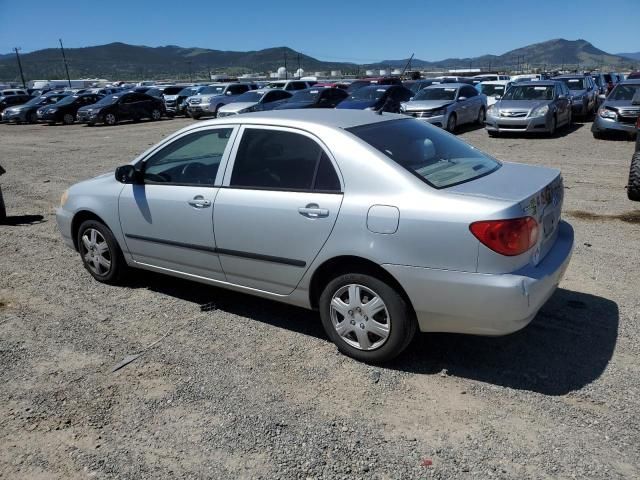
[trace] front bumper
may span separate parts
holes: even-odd
[[[603,133],[609,131],[626,132],[624,133],[634,134],[637,130],[634,123],[623,123],[618,120],[602,118],[598,113],[591,127],[591,131],[595,133]]]
[[[550,123],[547,116],[537,117],[519,117],[515,118],[505,117],[499,117],[489,114],[488,114],[485,122],[485,126],[488,131],[495,132],[549,132]]]
[[[41,114],[43,113],[38,113],[38,119],[39,121],[48,122],[55,122],[56,120],[56,114],[54,113],[47,113]]]
[[[74,242],[72,236],[72,228],[71,230],[73,216],[71,212],[68,211],[61,207],[56,209],[56,220],[58,228],[61,234],[66,245],[75,250]]]
[[[100,121],[100,114],[95,112],[89,113],[85,111],[78,111],[77,114],[77,121],[80,123],[95,123]]]
[[[2,121],[7,122],[26,122],[26,114],[22,112],[12,113],[5,110],[2,114]]]
[[[559,225],[558,237],[553,247],[537,266],[528,266],[509,274],[490,274],[463,272],[397,265],[383,265],[399,282],[407,293],[417,315],[420,330],[424,332],[445,332],[495,336],[508,334],[524,328],[535,316],[539,310],[555,291],[567,268],[573,251],[574,233],[571,225],[562,221]]]

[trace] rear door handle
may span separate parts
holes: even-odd
[[[205,198],[201,195],[196,195],[193,199],[188,201],[188,204],[194,207],[195,208],[206,208],[210,206],[211,206],[212,202],[209,200],[203,199]]]
[[[329,210],[320,208],[317,204],[312,204],[307,205],[303,207],[298,208],[298,212],[302,215],[308,218],[323,218],[329,216]]]

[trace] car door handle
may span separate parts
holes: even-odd
[[[209,200],[204,199],[204,197],[200,195],[196,195],[193,199],[188,201],[188,204],[196,208],[206,208],[210,206],[211,206],[212,202]]]
[[[329,210],[320,208],[317,204],[309,204],[305,207],[298,208],[298,212],[302,215],[308,218],[321,218],[329,216]]]

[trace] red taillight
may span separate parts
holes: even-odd
[[[502,220],[493,220],[473,222],[470,226],[470,230],[479,241],[492,250],[506,256],[513,256],[522,254],[531,248],[536,244],[538,237],[538,224],[534,218],[530,217]]]

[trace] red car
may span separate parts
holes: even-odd
[[[631,73],[627,76],[627,79],[640,79],[640,71],[636,71]]]

